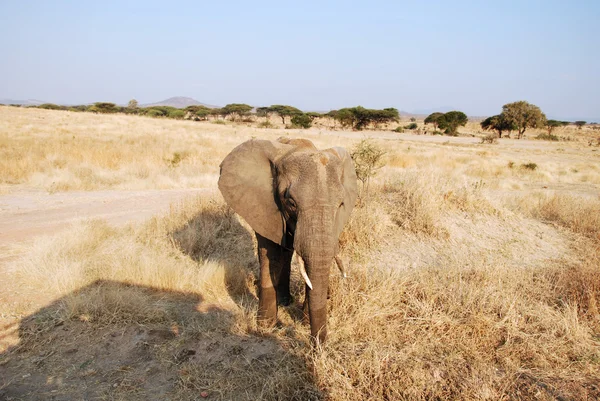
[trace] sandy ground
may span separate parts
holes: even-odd
[[[185,198],[207,191],[206,189],[126,191],[111,190],[95,191],[91,192],[81,191],[58,193],[51,194],[43,190],[21,189],[6,195],[0,195],[0,250],[14,243],[29,240],[36,236],[55,233],[82,219],[100,218],[105,220],[111,224],[118,225],[145,220],[158,213],[167,211],[171,204],[181,201]]]
[[[101,218],[114,225],[121,225],[145,220],[155,215],[168,211],[171,205],[203,192],[211,192],[206,189],[127,191],[109,190],[89,192],[81,191],[49,194],[47,191],[21,188],[0,196],[0,278],[0,350],[17,342],[16,330],[19,319],[46,301],[43,294],[31,294],[26,291],[17,290],[13,284],[15,272],[9,271],[9,261],[17,257],[22,243],[26,243],[41,235],[50,235],[68,228],[73,223],[83,219]]]

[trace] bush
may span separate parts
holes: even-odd
[[[498,138],[496,134],[489,134],[481,138],[481,143],[488,143],[493,144],[497,143]]]
[[[521,164],[521,168],[533,171],[537,169],[538,165],[535,163],[529,162],[531,163],[527,163]]]
[[[271,122],[267,120],[267,121],[260,122],[257,126],[259,128],[268,128],[266,129],[274,128],[274,126]]]
[[[404,128],[401,126],[396,127],[393,131],[394,132],[400,133],[404,133]]]
[[[65,106],[61,106],[54,104],[50,103],[47,103],[37,106],[37,108],[52,110],[66,110],[66,108]]]
[[[152,109],[151,109],[146,112],[146,114],[147,116],[152,117],[162,117],[163,115],[163,114],[160,110]]]
[[[418,128],[418,124],[414,122],[410,124],[409,124],[403,128],[410,130],[414,130]]]
[[[303,114],[294,115],[291,120],[293,126],[295,126],[307,129],[311,127],[312,125],[312,119],[307,115],[303,113]]]
[[[535,137],[535,139],[542,140],[555,141],[559,141],[560,139],[559,137],[553,134],[542,133]]]
[[[218,120],[213,120],[212,123],[215,124],[222,125],[226,125],[226,122],[224,120],[220,120],[216,119]]]
[[[179,119],[183,119],[185,115],[185,111],[184,110],[176,109],[174,110],[170,110],[168,114],[169,119],[170,118]]]
[[[374,143],[369,139],[363,139],[352,148],[351,157],[354,163],[357,177],[362,183],[361,198],[368,195],[368,191],[370,179],[376,175],[378,171],[384,164],[382,158],[385,154],[384,150]]]

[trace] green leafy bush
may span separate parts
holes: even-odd
[[[185,115],[185,111],[180,109],[176,109],[174,110],[170,110],[168,116],[169,118],[178,119],[183,119]]]
[[[312,125],[312,119],[307,115],[303,113],[304,114],[300,114],[294,115],[291,119],[291,121],[292,125],[298,127],[307,129],[311,127]]]
[[[418,124],[415,122],[412,123],[407,125],[403,128],[410,130],[414,130],[418,128]]]

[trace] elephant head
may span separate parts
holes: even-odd
[[[296,252],[306,284],[305,311],[310,319],[311,333],[317,341],[323,342],[326,338],[327,300],[330,267],[334,259],[338,262],[338,240],[355,204],[357,193],[357,178],[351,158],[344,148],[337,147],[319,151],[309,140],[281,138],[277,141],[259,140],[250,140],[237,147],[222,161],[219,188],[225,200],[256,232],[290,255],[283,263],[287,263],[288,272],[292,249]],[[261,275],[270,273],[264,271],[261,260]]]

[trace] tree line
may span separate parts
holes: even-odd
[[[167,106],[159,106],[139,107],[138,102],[133,98],[126,107],[107,102],[99,102],[89,105],[66,106],[47,103],[30,107],[45,109],[109,114],[118,113],[178,119],[189,119],[197,121],[207,121],[211,118],[217,119],[246,122],[254,122],[255,117],[267,118],[263,126],[271,126],[269,121],[272,116],[278,116],[287,128],[310,128],[317,118],[331,118],[334,123],[334,129],[338,126],[343,129],[361,130],[366,129],[379,129],[382,125],[400,122],[400,116],[397,108],[370,109],[359,106],[332,110],[326,113],[306,112],[289,105],[276,105],[257,107],[241,103],[232,103],[220,108],[211,108],[200,105],[193,105],[182,108]],[[521,100],[503,105],[501,113],[487,118],[480,123],[483,130],[495,132],[501,138],[504,133],[508,137],[515,130],[519,140],[528,128],[545,128],[550,136],[555,128],[570,124],[570,122],[548,119],[538,106]],[[455,110],[446,113],[436,112],[432,113],[425,118],[424,123],[433,125],[435,133],[442,134],[438,129],[443,130],[446,135],[458,136],[458,128],[466,125],[468,119],[465,113]],[[585,125],[586,121],[574,121],[575,125],[580,128]],[[416,123],[412,123],[407,129],[417,129]]]
[[[347,128],[355,130],[361,130],[369,128],[378,128],[383,124],[401,121],[398,110],[394,108],[376,109],[369,109],[359,106],[330,111],[326,113],[310,112],[305,112],[295,107],[288,105],[274,105],[255,108],[251,105],[239,103],[228,104],[221,108],[211,108],[200,105],[193,105],[182,108],[177,108],[170,106],[159,106],[139,107],[137,100],[131,100],[127,106],[121,106],[108,102],[99,102],[89,105],[66,106],[49,103],[27,107],[56,110],[64,110],[78,112],[88,112],[108,114],[115,113],[130,114],[153,117],[162,117],[178,119],[189,119],[199,121],[206,121],[211,118],[218,119],[229,119],[233,121],[252,122],[254,117],[263,117],[269,120],[272,115],[281,118],[282,124],[287,125],[292,128],[310,128],[317,118],[332,118],[334,123],[342,128]]]

